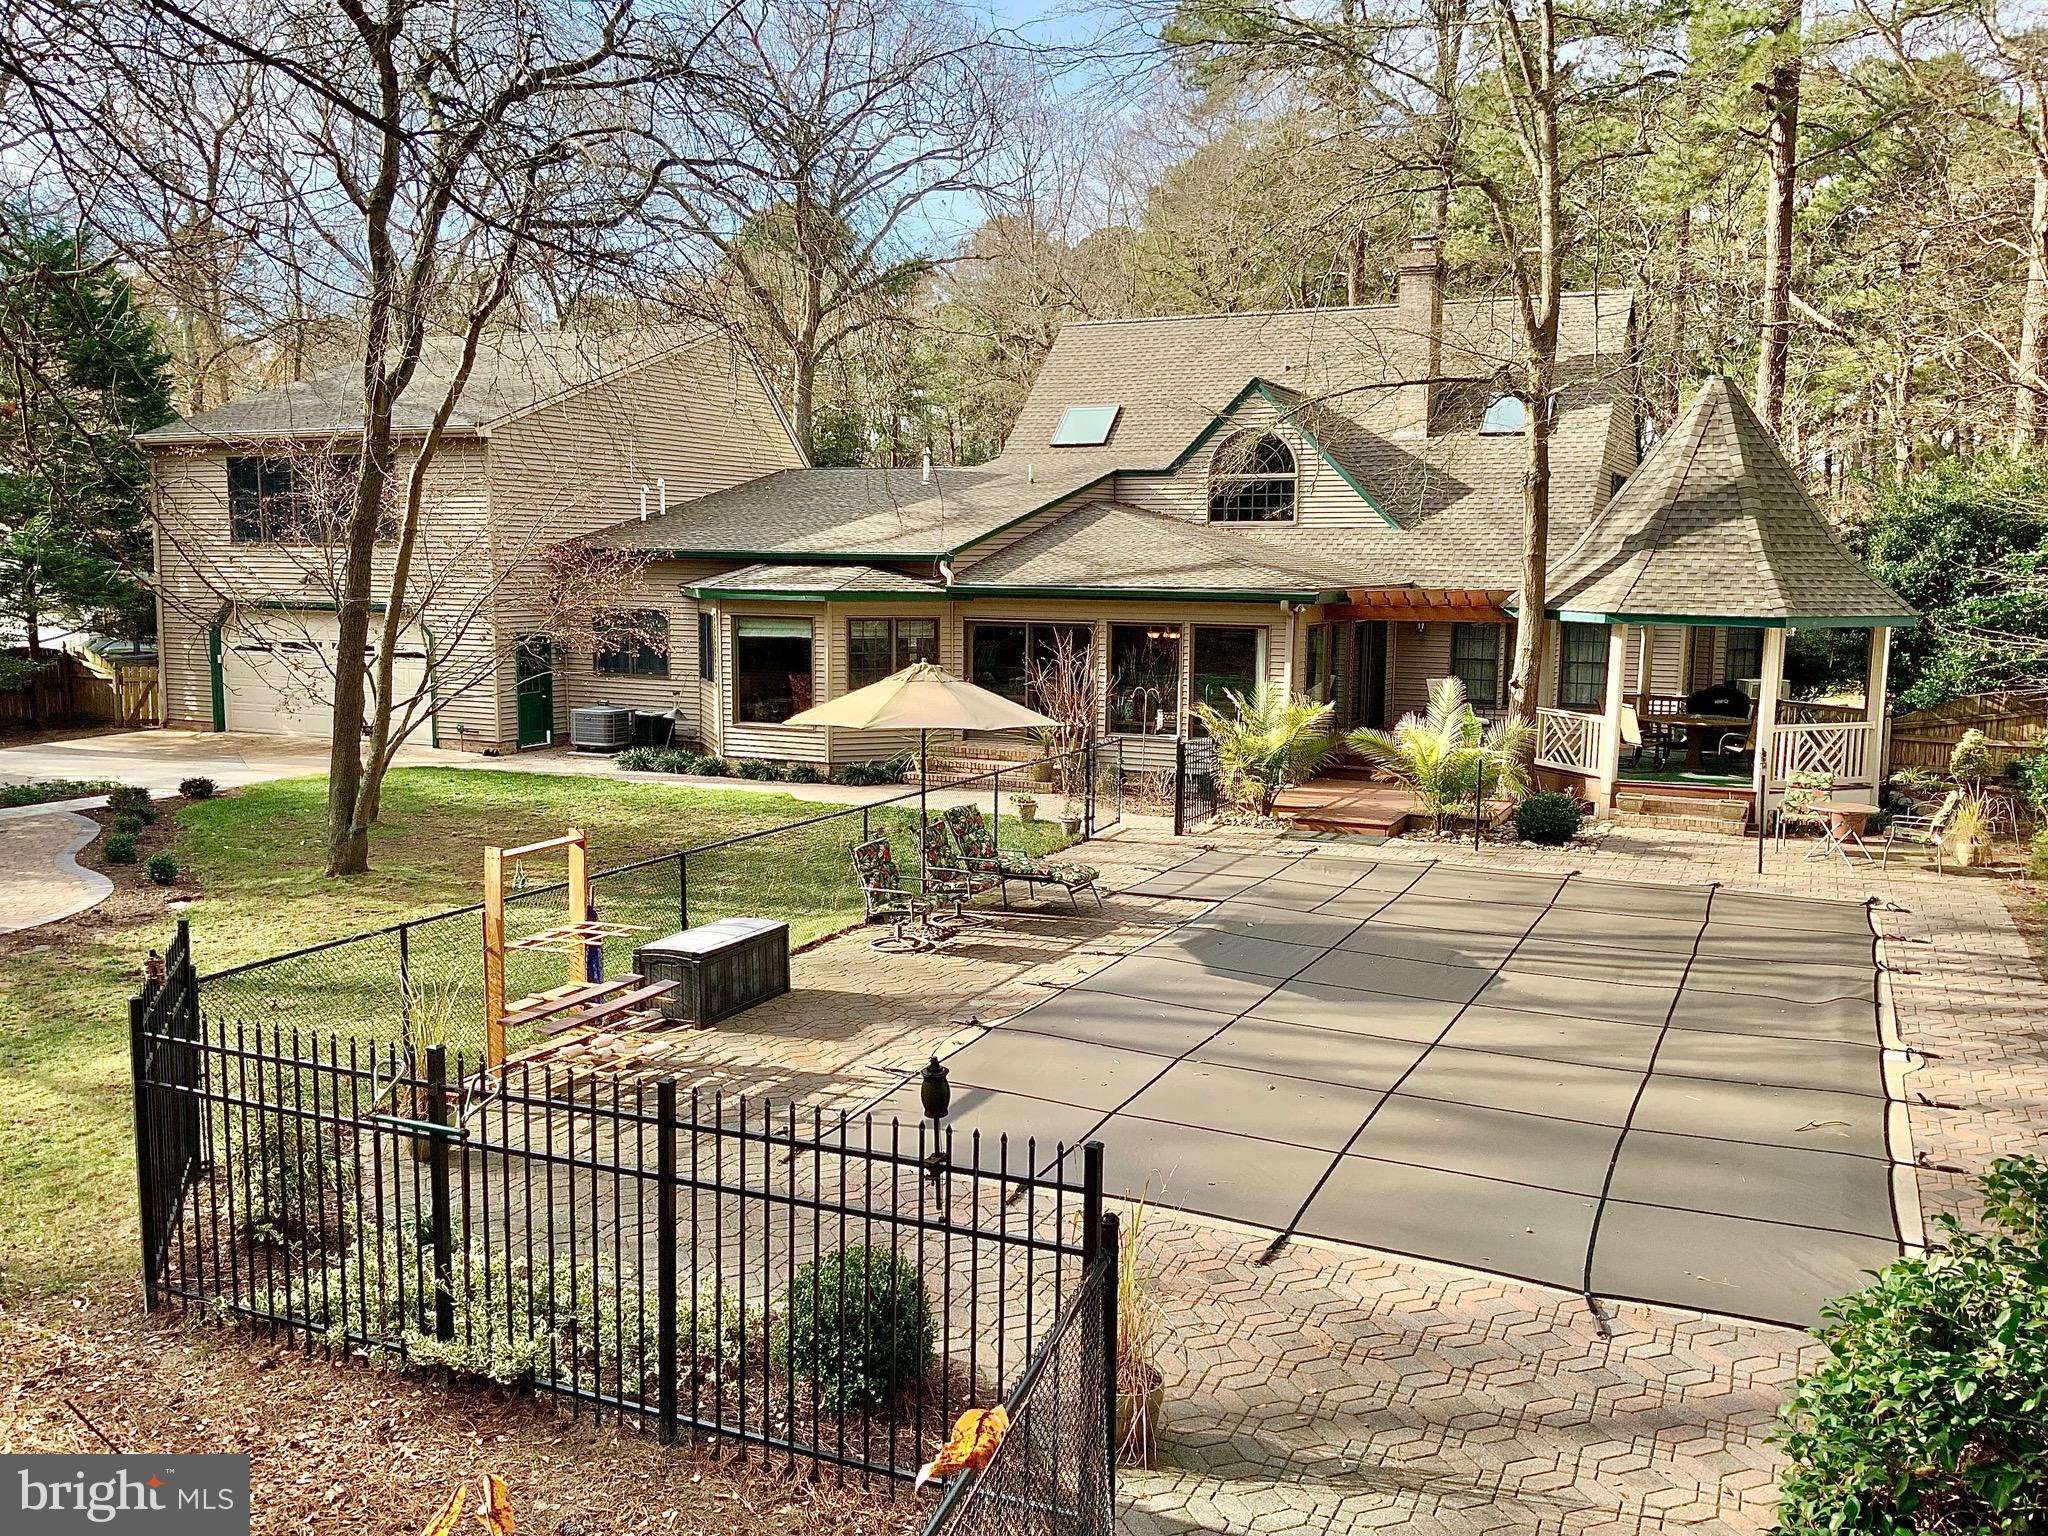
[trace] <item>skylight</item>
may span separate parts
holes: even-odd
[[[1065,409],[1058,427],[1051,440],[1052,446],[1076,446],[1099,445],[1105,443],[1120,413],[1120,404],[1072,406]]]

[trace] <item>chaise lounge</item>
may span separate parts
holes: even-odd
[[[957,853],[957,863],[950,866],[955,878],[977,890],[997,888],[1006,907],[1009,903],[1007,885],[1014,881],[1030,886],[1053,886],[1065,891],[1075,911],[1079,911],[1077,892],[1087,890],[1100,912],[1102,905],[1097,885],[1100,870],[1082,863],[1001,852],[978,806],[956,806],[943,811],[941,820]]]

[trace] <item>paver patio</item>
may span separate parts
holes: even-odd
[[[1155,1208],[1146,1218],[1145,1249],[1156,1264],[1170,1332],[1161,1349],[1169,1400],[1162,1467],[1125,1475],[1126,1528],[1139,1531],[1754,1532],[1769,1527],[1776,1453],[1768,1436],[1788,1384],[1816,1347],[1804,1333],[1668,1307],[1618,1303],[1597,1318],[1577,1294],[1299,1235],[1268,1260],[1272,1232]],[[1924,1058],[1908,1083],[1920,1199],[1931,1210],[1965,1206],[1970,1174],[1996,1155],[2037,1147],[2048,1122],[2048,991],[1989,881],[1896,868],[1885,874],[1775,854],[1759,880],[1752,845],[1707,834],[1612,830],[1596,849],[1487,849],[1484,867],[1557,881],[1575,869],[1594,879],[1773,890],[1854,902],[1876,894],[1900,1037]],[[991,919],[935,954],[879,954],[858,934],[832,940],[795,958],[793,992],[691,1040],[702,1083],[852,1110],[886,1095],[934,1051],[956,1047],[1207,911],[1208,904],[1131,892],[1204,848],[1323,857],[1314,844],[1235,834],[1178,841],[1137,821],[1089,848],[1113,893],[1101,918],[1053,909]],[[1471,862],[1472,852],[1397,843],[1368,851],[1380,863]],[[1195,1031],[1204,1022],[1168,1000],[1154,1014],[1162,1031]],[[1085,1033],[1096,988],[1066,991],[1071,1031]],[[1298,936],[1334,932],[1317,913],[1284,917]]]

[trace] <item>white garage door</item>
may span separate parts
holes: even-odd
[[[222,671],[226,726],[231,731],[325,737],[330,734],[334,682],[339,662],[335,614],[309,610],[248,612],[227,628],[223,636]],[[393,697],[401,706],[420,691],[426,675],[427,652],[416,632],[407,636],[394,660]],[[368,670],[376,651],[374,638],[357,664]]]

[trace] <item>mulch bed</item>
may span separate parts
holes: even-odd
[[[83,1453],[108,1450],[247,1453],[252,1457],[254,1533],[308,1532],[395,1536],[419,1530],[458,1482],[489,1470],[507,1480],[520,1532],[573,1536],[870,1536],[915,1530],[930,1510],[930,1499],[812,1483],[775,1465],[745,1464],[700,1448],[666,1447],[628,1427],[568,1414],[514,1392],[460,1379],[445,1383],[327,1359],[321,1352],[237,1331],[145,1315],[131,1305],[82,1299],[0,1318],[0,1450]]]

